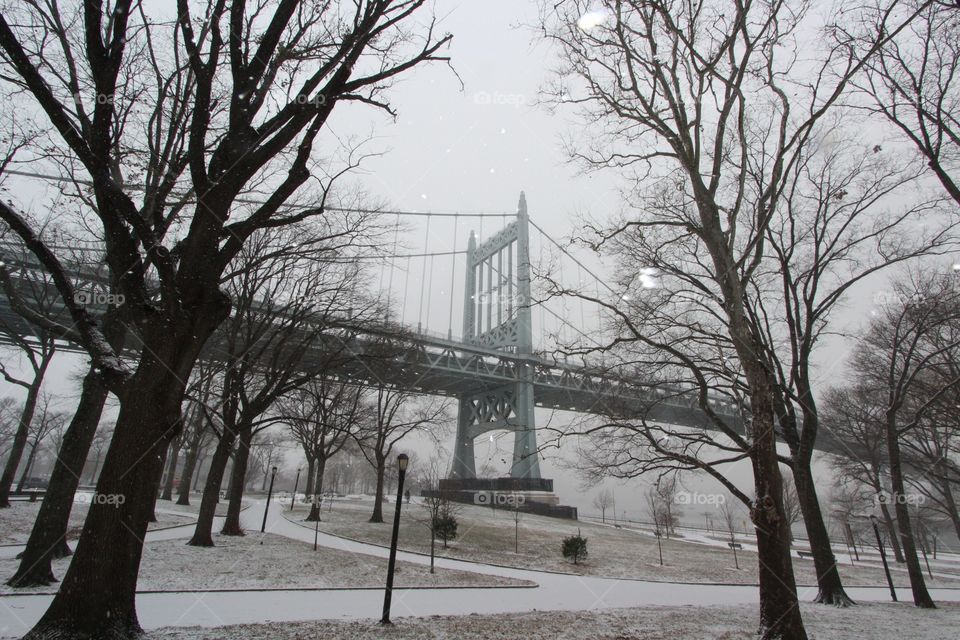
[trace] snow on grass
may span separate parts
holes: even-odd
[[[729,549],[676,538],[662,539],[664,566],[660,566],[656,538],[647,530],[622,528],[582,521],[573,521],[521,513],[517,528],[512,511],[457,504],[458,536],[446,550],[438,541],[437,556],[527,568],[577,573],[584,575],[680,582],[754,584],[758,581],[756,554],[746,549],[738,552],[739,570],[735,568],[733,554]],[[331,510],[323,508],[321,531],[387,546],[390,541],[393,504],[384,505],[385,524],[368,523],[373,505],[372,499],[335,500]],[[403,507],[399,543],[401,549],[429,554],[430,539],[425,509],[416,501]],[[846,585],[886,585],[880,563],[841,564],[839,570]],[[588,557],[585,563],[575,565],[563,559],[560,549],[562,538],[579,531],[588,539]],[[816,585],[814,565],[811,559],[798,559],[794,553],[794,568],[800,585]],[[935,569],[934,579],[927,579],[930,586],[960,587],[960,570]],[[909,586],[909,580],[904,568],[893,563],[891,567],[896,585]],[[290,520],[303,520],[309,507],[299,504],[296,511],[283,513]],[[515,527],[519,533],[515,552]]]
[[[148,541],[144,547],[138,582],[138,591],[171,590],[222,590],[245,589],[361,587],[383,587],[388,561],[369,556],[319,547],[315,553],[311,545],[272,535],[261,536],[258,531],[242,536],[214,535],[214,547],[206,548],[189,546],[184,539]],[[396,587],[413,586],[489,586],[530,585],[534,583],[502,577],[439,569],[433,575],[427,567],[398,561],[395,572]],[[17,560],[0,559],[0,576],[6,577],[16,572]],[[0,593],[50,592],[56,590],[56,586],[14,590],[3,584]],[[65,574],[70,558],[54,561],[54,574],[59,577]]]
[[[168,628],[151,632],[146,636],[151,640],[243,640],[259,639],[292,640],[455,639],[459,640],[552,638],[570,640],[625,640],[632,637],[650,640],[674,640],[682,638],[737,640],[754,636],[758,614],[756,606],[722,607],[654,607],[582,612],[535,612],[520,614],[455,616],[436,616],[428,618],[393,618],[394,625],[385,627],[373,621],[353,622],[322,621],[231,626],[215,628]],[[919,610],[905,603],[867,604],[845,609],[809,604],[800,605],[810,640],[952,640],[960,636],[960,605],[944,605],[936,610]]]
[[[0,544],[26,544],[35,520],[40,508],[41,502],[11,501],[11,508],[0,509]],[[149,530],[187,524],[195,520],[195,515],[190,506],[178,506],[172,503],[158,502],[156,515],[159,522],[149,524]],[[89,501],[81,499],[74,503],[69,520],[67,536],[70,541],[79,537],[81,530],[89,508]]]
[[[139,590],[176,590],[199,589],[382,587],[386,576],[387,560],[321,547],[315,553],[311,545],[277,536],[251,532],[241,537],[216,535],[214,548],[199,548],[186,545],[182,539],[148,543],[145,548],[138,585]],[[513,579],[451,570],[438,570],[430,575],[428,567],[398,561],[395,572],[396,586],[486,586],[531,584]]]

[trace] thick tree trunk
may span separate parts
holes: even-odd
[[[198,489],[202,478],[206,479],[206,477],[202,475],[203,466],[206,456],[206,448],[200,454],[197,465],[195,474],[192,481],[192,488],[195,493]],[[209,476],[209,468],[206,475]]]
[[[837,562],[832,550],[829,535],[823,517],[809,463],[794,458],[794,482],[813,556],[817,576],[818,590],[815,602],[844,607],[854,603],[845,592],[837,567]]]
[[[762,639],[806,640],[807,636],[801,619],[790,552],[788,527],[782,508],[782,481],[775,453],[775,445],[771,442],[763,442],[766,437],[758,437],[755,442],[755,453],[752,457],[757,498],[751,514],[757,536],[760,596],[760,622],[758,634]]]
[[[315,478],[312,478],[313,484],[313,490],[315,498],[311,503],[311,509],[305,521],[315,522],[320,520],[320,499],[322,499],[323,477],[326,459],[321,455],[315,465]]]
[[[898,563],[904,563],[905,561],[901,547],[898,539],[897,528],[886,502],[880,503],[880,509],[889,534],[889,538],[890,544],[894,552],[895,558]]]
[[[0,481],[0,508],[6,508],[10,506],[9,498],[14,478],[27,442],[30,427],[35,411],[40,389],[47,363],[44,362],[40,371],[35,378],[28,390],[20,420]]]
[[[307,457],[307,469],[304,492],[305,496],[312,497],[313,495],[313,479],[315,467],[315,461],[311,458]]]
[[[31,639],[130,638],[141,634],[135,606],[135,594],[144,537],[157,493],[164,452],[180,427],[180,409],[186,380],[195,355],[185,341],[164,336],[162,340],[147,338],[145,353],[122,398],[116,428],[103,464],[96,490],[77,549],[59,590],[43,617],[25,638]]]
[[[922,608],[935,608],[935,605],[926,587],[915,544],[904,484],[899,445],[899,434],[894,416],[888,414],[886,428],[888,459],[892,489],[892,496],[903,553],[910,580],[912,593],[915,606]]]
[[[57,455],[49,486],[32,529],[17,571],[7,584],[14,587],[43,586],[56,581],[51,564],[53,559],[68,556],[71,552],[66,540],[66,534],[75,493],[80,481],[80,476],[96,432],[108,391],[95,369],[91,369],[84,378],[78,407],[64,435],[60,450]]]
[[[374,510],[369,522],[374,523],[383,523],[382,505],[384,489],[385,469],[385,459],[378,459],[376,469],[376,482]]]
[[[253,437],[252,428],[246,427],[240,430],[237,447],[235,452],[233,466],[231,473],[231,482],[227,515],[221,533],[222,535],[243,536],[244,532],[240,525],[240,517],[245,480],[249,458],[250,447]]]
[[[753,471],[756,497],[750,514],[755,527],[758,551],[760,616],[758,635],[764,640],[807,640],[799,606],[794,573],[790,554],[789,527],[783,506],[783,484],[776,447],[778,438],[774,425],[774,378],[758,356],[765,351],[757,342],[744,312],[744,298],[740,283],[736,278],[738,271],[725,251],[726,240],[717,223],[719,212],[712,210],[705,213],[710,234],[705,240],[714,256],[714,264],[721,275],[720,282],[729,319],[729,332],[748,383],[751,414],[746,436],[751,445],[749,453]]]
[[[212,533],[212,528],[216,507],[219,502],[219,493],[226,465],[235,440],[235,432],[225,428],[212,457],[203,492],[197,523],[194,534],[188,544],[194,546],[213,546]]]
[[[179,439],[174,445],[168,468],[166,480],[161,497],[162,500],[172,501],[173,491],[177,468],[179,463],[181,445]]]
[[[178,488],[178,498],[176,504],[181,505],[190,505],[190,492],[194,474],[201,452],[200,446],[195,446],[189,451],[182,471],[180,477]]]

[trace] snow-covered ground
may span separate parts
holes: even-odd
[[[473,563],[446,558],[438,560],[438,567],[536,581],[538,588],[399,589],[394,593],[393,618],[412,618],[388,633],[365,622],[353,627],[335,627],[331,635],[320,635],[319,630],[331,627],[326,621],[280,630],[275,622],[317,621],[330,619],[364,621],[379,618],[383,589],[339,590],[286,590],[230,592],[139,593],[137,600],[141,624],[147,629],[200,626],[206,629],[159,637],[210,638],[275,637],[279,638],[348,637],[357,629],[358,637],[468,637],[496,637],[496,629],[505,630],[505,638],[517,637],[516,625],[525,637],[600,638],[589,621],[597,615],[597,629],[604,629],[609,616],[619,615],[615,609],[644,607],[624,615],[640,617],[643,631],[626,631],[618,637],[724,637],[729,639],[749,636],[756,619],[757,587],[738,585],[690,584],[617,579],[554,573]],[[820,638],[855,637],[939,638],[960,636],[959,589],[931,589],[933,598],[946,606],[936,612],[915,612],[908,604],[894,610],[913,617],[929,614],[929,618],[918,619],[906,630],[893,626],[906,624],[888,608],[869,606],[843,611],[828,607],[805,607],[814,623],[825,629]],[[21,635],[38,619],[50,602],[50,596],[27,595],[0,597],[0,634]],[[277,509],[271,509],[267,529],[272,534],[312,543],[314,531],[301,523],[288,521]],[[386,558],[388,549],[320,533],[318,544],[346,552]],[[885,602],[890,596],[883,587],[851,587],[848,593],[860,603]],[[222,635],[212,627],[271,622],[270,629],[229,631]],[[245,527],[255,528],[262,516],[262,502],[244,514]],[[552,620],[566,620],[561,634],[545,631],[536,625]],[[422,555],[400,552],[397,559],[425,566],[430,559]],[[490,633],[471,636],[457,630],[475,625],[491,624]],[[428,616],[478,614],[489,618],[473,616],[450,621],[424,620]],[[671,611],[649,607],[671,607],[679,618],[669,625],[659,621]],[[801,600],[810,601],[816,593],[814,589],[800,589]],[[888,636],[866,633],[876,627]],[[909,597],[908,590],[900,589],[901,600]],[[508,614],[526,614],[512,622]],[[834,635],[834,628],[847,635]],[[585,614],[586,621],[575,624]]]
[[[214,535],[214,548],[190,547],[183,542],[194,530],[186,507],[157,503],[158,522],[152,529],[158,529],[174,517],[190,525],[150,533],[144,548],[137,591],[194,591],[240,589],[300,589],[380,587],[386,574],[386,561],[381,558],[321,546],[315,553],[311,543],[273,535],[261,536],[255,522],[247,520],[248,534],[241,537]],[[425,565],[400,562],[396,568],[395,582],[397,586],[532,586],[532,582],[503,577],[442,568],[432,575]],[[18,565],[15,555],[23,547],[8,547],[0,550],[0,576],[7,577],[14,573]],[[56,590],[56,586],[16,589],[0,583],[0,594],[49,593]],[[53,562],[54,575],[61,576],[66,572],[71,558],[63,558]],[[222,522],[218,517],[213,530],[218,531]],[[272,511],[279,511],[274,503]]]
[[[458,537],[447,550],[439,546],[438,553],[447,557],[528,568],[577,573],[581,575],[704,583],[757,584],[756,543],[742,535],[737,538],[744,548],[738,552],[739,571],[735,567],[733,554],[720,534],[712,537],[705,532],[682,529],[678,539],[662,539],[664,566],[660,565],[656,538],[648,530],[589,522],[579,522],[521,513],[518,527],[514,521],[514,512],[464,505],[458,507]],[[373,506],[372,499],[354,499],[334,501],[331,511],[323,510],[322,531],[382,545],[389,544],[391,529],[389,523],[374,525],[367,523]],[[879,554],[869,550],[852,566],[846,553],[838,549],[839,572],[847,585],[885,585]],[[415,501],[404,507],[399,542],[400,548],[425,553],[429,552],[429,531],[423,523],[424,509]],[[940,553],[940,560],[930,559],[934,577],[929,583],[935,586],[960,587],[960,557]],[[575,566],[564,560],[560,552],[561,539],[578,531],[588,539],[589,557],[584,564]],[[813,561],[795,556],[794,567],[799,585],[813,585],[816,581]],[[910,583],[905,568],[891,561],[894,584],[906,586]],[[391,521],[393,505],[384,505],[385,518]],[[306,514],[306,506],[298,505],[299,513]],[[514,553],[515,535],[518,541],[518,553]]]
[[[532,638],[555,638],[559,640],[624,640],[630,638],[649,640],[735,640],[754,636],[756,607],[687,607],[655,607],[573,612],[533,612],[520,614],[452,616],[396,620],[392,627],[383,627],[376,621],[346,622],[331,621],[281,624],[232,626],[219,628],[171,628],[148,633],[149,640],[307,640],[443,639],[448,640],[528,640]],[[935,611],[916,609],[906,604],[874,604],[845,609],[808,605],[801,606],[810,640],[954,640],[960,633],[960,606],[945,606]]]
[[[26,543],[40,507],[40,502],[34,502],[15,500],[8,509],[0,509],[0,545],[21,545]],[[158,522],[150,524],[149,529],[164,528],[193,522],[198,506],[181,506],[162,501],[157,504],[156,514]],[[90,504],[86,493],[79,493],[71,512],[68,531],[68,540],[74,540],[79,536]]]

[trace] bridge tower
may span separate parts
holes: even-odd
[[[511,478],[540,480],[535,427],[533,369],[531,362],[524,362],[522,356],[532,356],[533,345],[531,315],[531,272],[529,249],[529,221],[525,196],[521,191],[516,219],[491,237],[478,245],[476,235],[472,231],[468,242],[463,322],[463,342],[512,353],[521,357],[517,378],[519,382],[460,396],[456,440],[450,477],[454,479],[476,479],[474,440],[485,433],[495,430],[507,430],[515,433]]]

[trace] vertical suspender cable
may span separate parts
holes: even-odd
[[[449,292],[448,334],[448,340],[452,340],[452,323],[453,303],[455,283],[456,260],[456,256],[458,233],[458,216],[454,216],[454,228],[453,255],[451,255],[451,282]]]
[[[432,283],[433,279],[434,264],[435,256],[431,255],[429,258],[429,273],[427,289],[427,314],[426,319],[427,321],[426,332],[429,332],[429,318],[431,314],[431,296],[433,287]]]
[[[421,275],[421,283],[420,300],[418,316],[418,332],[422,332],[423,297],[426,280],[426,261],[424,258],[424,269]],[[424,253],[429,253],[428,249],[429,239],[429,232],[431,219],[428,215],[425,233],[424,249]]]
[[[545,316],[544,307],[545,303],[542,301],[538,303],[540,310],[540,329],[537,335],[546,336],[547,329],[545,323]],[[538,268],[543,269],[543,248],[544,244],[541,237],[539,244],[539,257],[538,261],[539,263]]]
[[[410,273],[412,266],[412,259],[409,255],[407,258],[407,265],[404,280],[404,289],[403,300],[401,308],[401,325],[404,321],[405,309],[408,298],[408,288]]]
[[[561,310],[558,334],[558,338],[562,346],[565,341],[566,329],[567,306],[565,296],[561,300]],[[563,253],[561,252],[559,256],[558,265],[559,263],[559,279],[561,290],[566,289],[566,284],[564,280],[563,269]]]
[[[400,215],[396,216],[395,230],[393,242],[392,256],[390,262],[390,271],[388,289],[386,316],[388,323],[392,310],[391,306],[392,304],[393,282],[394,272],[396,267],[398,239],[398,235],[400,220]]]
[[[497,251],[497,268],[498,272],[497,283],[497,322],[498,326],[504,323],[502,310],[503,304],[503,295],[502,291],[503,287],[503,249]]]
[[[584,304],[582,297],[578,297],[580,304],[581,326],[585,331],[587,328],[585,321]],[[577,289],[578,293],[582,291],[584,284],[582,270],[578,264],[578,285]]]

